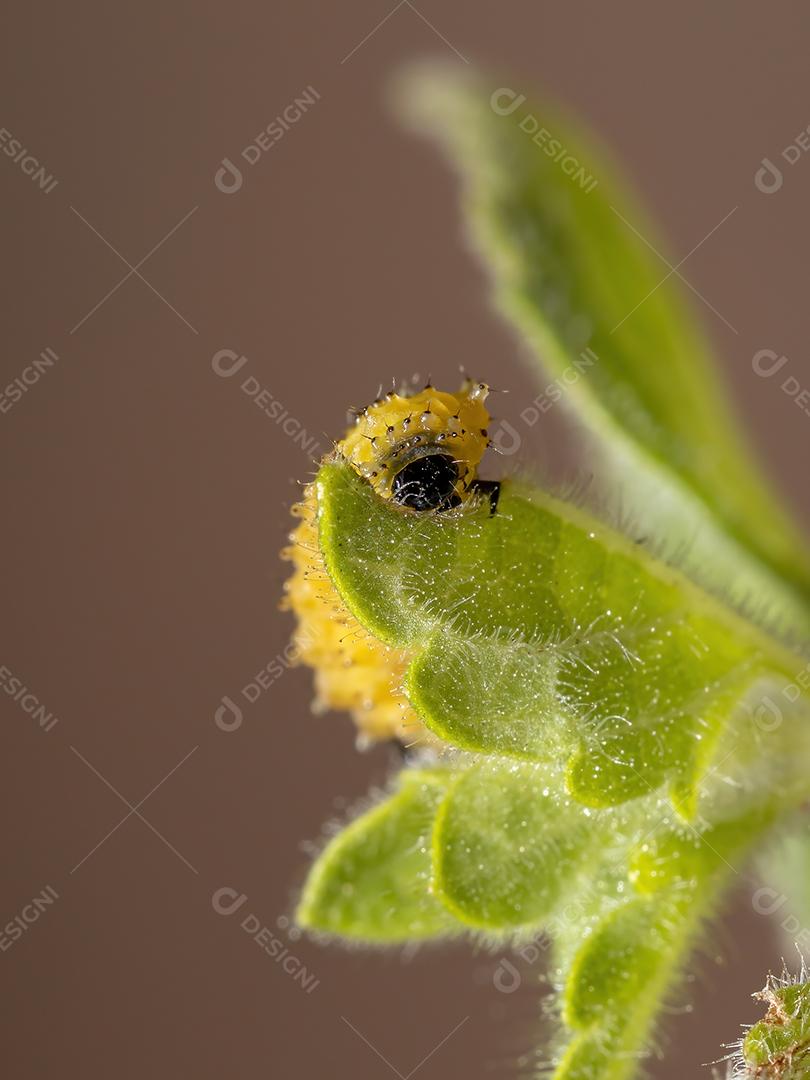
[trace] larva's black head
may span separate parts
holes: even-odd
[[[416,458],[408,463],[394,475],[391,488],[393,500],[400,505],[419,511],[447,509],[458,503],[456,488],[459,477],[458,466],[451,456],[443,454],[430,454]]]

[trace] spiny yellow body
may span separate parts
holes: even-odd
[[[408,652],[387,646],[370,635],[344,605],[329,577],[319,545],[317,496],[314,484],[306,486],[303,500],[291,510],[300,520],[281,556],[293,562],[293,572],[286,584],[285,606],[293,611],[298,621],[293,638],[296,659],[315,669],[315,710],[335,709],[351,712],[361,735],[369,742],[396,737],[406,744],[423,743],[431,739],[405,698],[401,684],[410,658]],[[488,387],[466,380],[457,395],[428,387],[416,394],[392,393],[362,411],[335,450],[337,456],[345,459],[373,488],[379,497],[392,501],[405,513],[437,513],[468,500],[488,439],[489,414],[484,405]]]

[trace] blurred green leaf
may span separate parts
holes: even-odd
[[[767,800],[741,809],[737,816],[714,823],[700,823],[696,826],[673,817],[662,817],[656,826],[630,854],[629,875],[637,891],[650,896],[664,892],[687,888],[723,869],[740,872],[731,860],[737,861],[737,851],[746,851],[753,836],[761,835],[774,819],[776,806]]]
[[[810,559],[807,548],[775,496],[733,418],[706,342],[683,301],[681,282],[657,253],[663,244],[604,151],[547,103],[527,100],[519,90],[458,66],[427,64],[408,73],[399,86],[398,104],[407,121],[438,139],[464,178],[464,207],[474,241],[492,275],[497,307],[519,330],[557,384],[556,390],[588,425],[602,445],[594,464],[608,464],[624,500],[673,552],[677,547],[691,572],[745,604],[755,598],[758,611],[805,632],[810,624]],[[551,402],[541,394],[541,404],[523,412],[533,424]],[[706,224],[706,231],[735,209],[729,204]]]
[[[754,891],[754,907],[759,913],[772,915],[781,934],[785,955],[793,955],[797,949],[805,956],[810,948],[810,820],[806,806],[795,818],[783,825],[780,833],[756,861],[761,885]]]

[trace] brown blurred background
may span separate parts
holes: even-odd
[[[536,1032],[537,999],[524,965],[524,987],[508,996],[493,987],[496,960],[461,947],[405,956],[322,947],[288,938],[283,924],[324,822],[388,775],[389,751],[358,755],[347,718],[309,714],[310,675],[290,670],[250,704],[240,690],[285,649],[291,622],[275,608],[286,569],[278,559],[298,483],[312,472],[312,439],[324,448],[343,426],[346,407],[375,397],[378,384],[419,371],[454,384],[459,363],[511,392],[496,400],[498,415],[514,419],[533,390],[510,332],[489,312],[481,274],[461,242],[455,183],[431,149],[399,132],[381,104],[386,80],[399,63],[428,53],[495,67],[522,90],[543,87],[588,120],[624,160],[664,227],[673,263],[683,259],[735,205],[739,208],[680,268],[716,311],[694,299],[773,477],[808,521],[807,454],[810,419],[777,384],[753,375],[752,354],[765,347],[790,357],[785,373],[809,387],[807,295],[809,154],[785,168],[781,190],[766,196],[753,183],[763,157],[775,160],[810,123],[809,8],[801,3],[452,3],[446,0],[272,3],[10,4],[2,45],[0,183],[4,220],[3,386],[25,378],[1,403],[5,561],[0,660],[8,693],[0,695],[5,820],[0,955],[8,1077],[267,1077],[512,1076]],[[751,903],[752,878],[739,879],[732,918],[706,944],[702,978],[675,997],[656,1078],[707,1075],[701,1067],[759,1013],[749,999],[782,947]],[[248,357],[244,368],[294,420],[284,429],[211,365],[221,349]],[[314,103],[253,166],[239,153],[304,92]],[[521,461],[543,460],[552,475],[567,468],[555,416],[521,450]],[[249,913],[296,959],[265,953],[238,925]],[[228,732],[214,723],[223,696],[242,701],[242,725]],[[224,158],[242,162],[242,187],[226,194],[214,184]],[[217,914],[211,898],[224,887],[243,900],[239,916]],[[57,723],[26,714],[35,699]],[[37,381],[23,375],[47,348]],[[313,990],[287,971],[302,963]]]

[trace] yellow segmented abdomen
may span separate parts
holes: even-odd
[[[286,584],[285,606],[293,611],[298,619],[293,639],[296,660],[314,668],[316,696],[313,708],[319,710],[331,709],[350,712],[361,734],[373,741],[396,737],[407,744],[421,741],[425,730],[402,693],[401,686],[409,658],[407,652],[389,647],[370,636],[345,606],[329,578],[318,543],[316,497],[313,484],[304,491],[304,499],[293,507],[292,513],[302,519],[290,535],[291,545],[281,554],[292,561],[295,570]]]
[[[315,710],[336,709],[350,712],[363,738],[372,741],[396,737],[407,745],[437,741],[426,730],[403,694],[403,681],[410,658],[408,651],[390,647],[371,636],[347,609],[329,577],[319,545],[316,486],[309,484],[291,513],[300,519],[281,555],[293,562],[293,573],[285,585],[286,595],[283,606],[293,611],[298,621],[293,637],[295,659],[315,669]],[[439,479],[448,486],[431,512],[468,501],[477,476],[477,468],[489,441],[486,428],[490,418],[483,403],[489,388],[467,379],[457,394],[439,391],[429,385],[417,393],[391,393],[362,411],[335,450],[383,499],[399,505],[400,512],[425,512],[413,489],[426,480],[412,479],[405,470],[426,458],[440,459]]]

